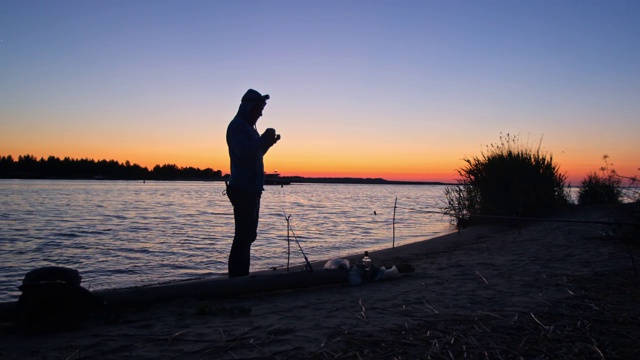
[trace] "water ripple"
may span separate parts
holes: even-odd
[[[19,294],[17,288],[26,272],[36,267],[54,265],[74,267],[82,273],[84,285],[94,290],[151,283],[226,273],[228,254],[233,236],[232,208],[227,198],[221,195],[224,184],[215,182],[160,182],[90,181],[0,180],[0,301],[16,300]],[[263,195],[258,239],[254,244],[252,252],[252,271],[286,266],[290,247],[290,265],[304,264],[297,242],[311,261],[319,260],[392,246],[393,203],[397,196],[399,207],[436,211],[445,187],[421,186],[298,184],[283,188],[268,187]],[[395,245],[429,238],[453,230],[445,218],[397,208]],[[287,215],[293,229],[287,242]]]

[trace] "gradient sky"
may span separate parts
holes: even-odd
[[[0,155],[25,155],[124,160],[150,167],[165,163],[229,171],[225,129],[236,112],[242,95],[249,87],[272,95],[257,128],[274,127],[283,138],[265,157],[265,169],[287,175],[377,177],[400,180],[452,181],[464,157],[478,156],[486,145],[499,142],[500,133],[519,134],[521,143],[543,146],[576,186],[585,174],[602,166],[605,153],[620,174],[637,175],[640,164],[640,1],[538,1],[212,1],[116,1],[14,1],[0,0]]]

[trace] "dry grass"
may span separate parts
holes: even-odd
[[[205,347],[198,346],[192,353],[182,354],[187,358],[205,358],[212,354],[227,359],[451,359],[636,359],[640,345],[640,279],[634,276],[630,270],[622,271],[618,270],[587,276],[567,278],[563,285],[567,290],[567,298],[551,303],[542,311],[507,315],[499,312],[470,315],[450,315],[434,314],[430,316],[410,319],[405,327],[397,327],[343,330],[328,334],[317,351],[311,353],[306,349],[284,346],[277,352],[267,350],[283,340],[280,336],[296,330],[284,327],[267,331],[258,326],[234,336],[224,336],[217,342],[205,341]],[[170,339],[174,342],[204,342],[177,334]]]
[[[521,313],[511,317],[498,313],[485,313],[477,315],[436,315],[423,319],[410,327],[385,329],[372,332],[350,330],[331,334],[320,351],[312,355],[311,359],[636,359],[640,346],[640,280],[627,271],[623,273],[618,271],[577,278],[567,279],[568,296],[560,302],[550,304],[544,312]]]

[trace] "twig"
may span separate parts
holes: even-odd
[[[593,346],[594,348],[600,356],[602,358],[600,359],[605,359],[605,358],[604,354],[600,351],[596,345]]]
[[[493,313],[488,312],[478,311],[478,314],[483,314],[492,316],[506,321],[507,319],[503,317]]]
[[[432,306],[427,303],[423,296],[421,296],[421,298],[423,302],[425,305],[426,306],[432,310],[435,314],[438,314],[438,311],[433,308]]]
[[[361,307],[361,311],[362,319],[366,321],[367,321],[366,314],[366,309],[363,304],[362,298],[359,298],[359,302],[358,302]]]
[[[531,316],[534,320],[535,321],[541,326],[546,329],[548,329],[550,328],[542,323],[542,322],[537,319],[533,313],[530,313]]]
[[[180,336],[186,332],[186,330],[182,330],[170,336],[168,340],[169,344],[171,344],[176,338]]]
[[[488,285],[489,285],[488,281],[477,271],[476,270],[476,274],[481,277],[484,282]]]

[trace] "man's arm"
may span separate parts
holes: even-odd
[[[263,140],[250,127],[239,124],[231,124],[228,129],[227,134],[227,141],[230,148],[234,153],[237,158],[243,161],[250,161],[256,157],[260,152],[264,153],[264,149],[265,145]]]
[[[269,149],[278,141],[280,140],[280,135],[276,133],[275,129],[271,128],[269,128],[265,130],[265,132],[261,135],[260,139],[263,143],[263,154],[266,154]]]

